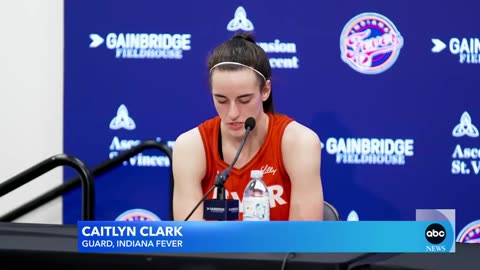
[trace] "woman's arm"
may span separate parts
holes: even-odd
[[[173,203],[173,215],[175,221],[183,221],[188,215],[203,196],[201,182],[206,172],[206,161],[205,152],[200,134],[197,127],[179,136],[175,142],[172,153],[172,166],[174,182]],[[203,205],[200,205],[188,220],[203,220]]]
[[[323,195],[323,191],[320,174],[321,162],[321,143],[317,134],[308,128],[296,122],[292,122],[286,127],[282,141],[282,149],[283,161],[291,180],[290,220],[323,220],[323,206],[324,200]]]

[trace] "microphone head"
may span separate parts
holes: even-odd
[[[250,131],[254,129],[256,124],[256,122],[254,118],[252,117],[250,117],[246,119],[245,124],[245,129],[249,129]]]

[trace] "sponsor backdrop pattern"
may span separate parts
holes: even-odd
[[[145,140],[158,139],[173,145],[177,135],[215,115],[209,89],[206,63],[209,51],[238,31],[254,31],[258,43],[270,56],[273,69],[272,85],[277,109],[316,131],[323,142],[322,171],[325,199],[336,206],[343,220],[415,220],[415,209],[456,209],[457,235],[469,223],[475,235],[461,237],[467,241],[478,241],[478,220],[480,156],[478,89],[476,78],[480,69],[480,30],[475,20],[480,3],[473,0],[452,2],[374,1],[305,1],[301,3],[290,1],[200,1],[164,2],[141,0],[129,5],[120,5],[114,1],[89,1],[65,2],[65,129],[64,150],[94,166]],[[169,219],[171,198],[169,183],[170,160],[157,150],[148,150],[131,159],[122,166],[96,179],[96,220],[115,220],[128,211],[129,220]],[[80,194],[78,190],[64,196],[64,223],[75,223],[79,218]],[[65,172],[66,180],[76,175],[67,168]],[[139,217],[132,217],[132,209],[138,209]]]

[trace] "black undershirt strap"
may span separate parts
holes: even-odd
[[[222,143],[221,129],[219,127],[218,140],[218,152],[222,161],[224,160],[223,154]]]

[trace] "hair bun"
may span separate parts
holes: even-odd
[[[254,43],[256,43],[254,38],[252,34],[250,33],[238,33],[236,34],[232,37],[232,41],[234,39],[241,39]]]

